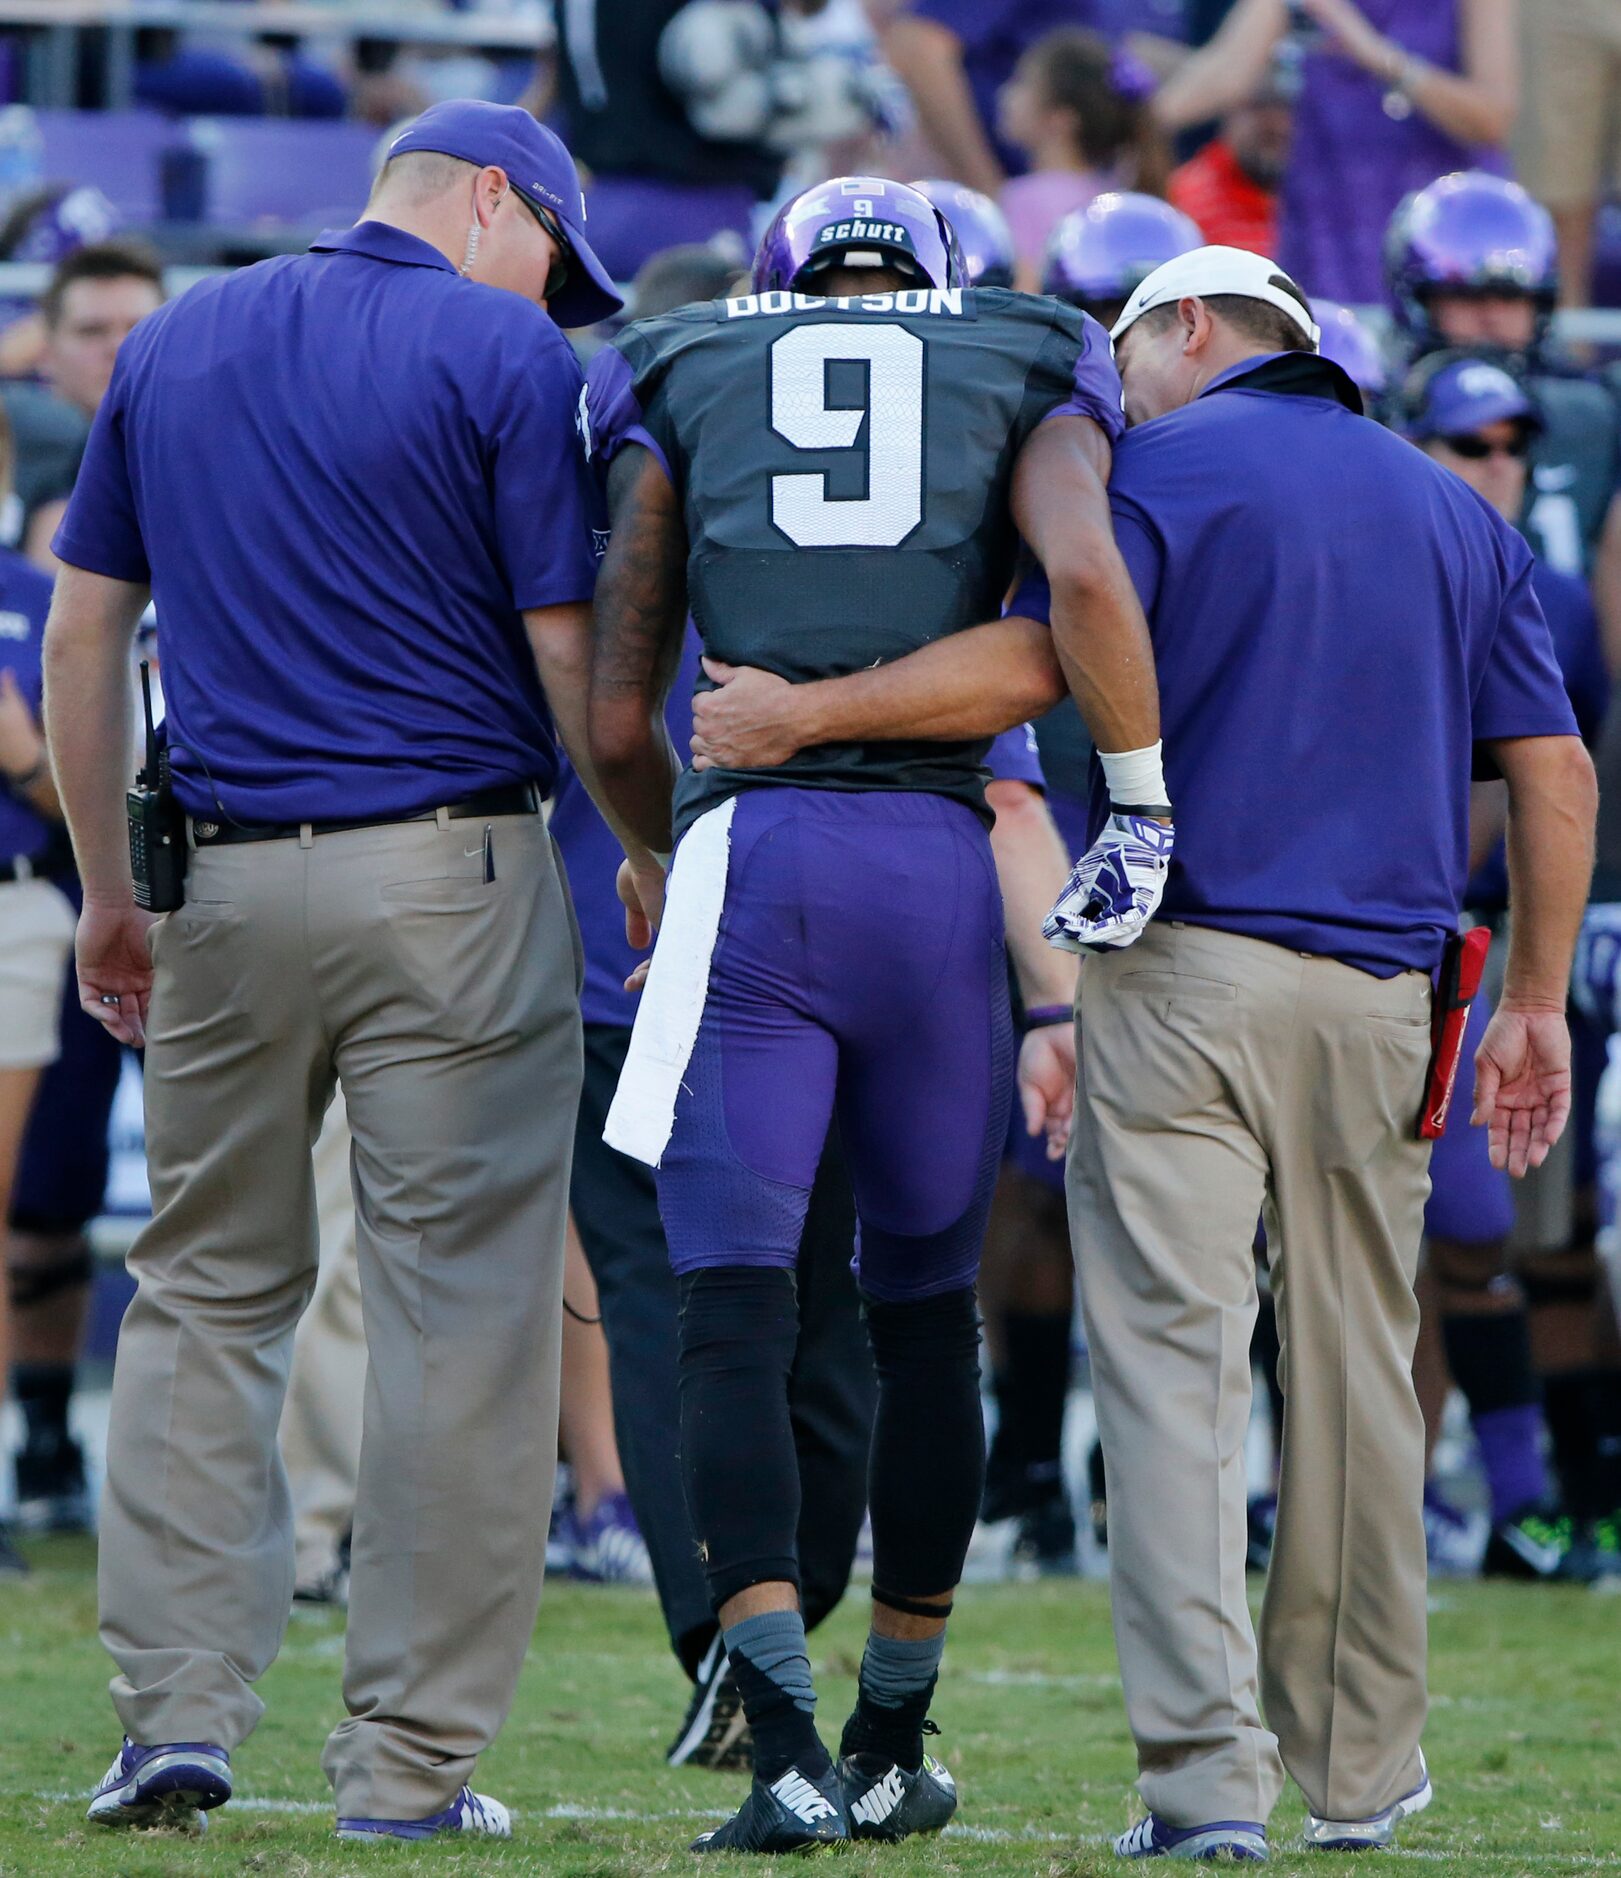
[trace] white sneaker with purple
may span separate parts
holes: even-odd
[[[1367,1819],[1352,1821],[1333,1820],[1309,1814],[1303,1838],[1305,1844],[1314,1849],[1349,1851],[1388,1848],[1395,1843],[1397,1828],[1402,1820],[1427,1808],[1433,1799],[1433,1789],[1422,1754],[1420,1758],[1420,1779],[1413,1789],[1382,1812]]]
[[[1193,1860],[1212,1860],[1223,1856],[1241,1862],[1266,1862],[1270,1855],[1265,1825],[1255,1821],[1221,1821],[1185,1828],[1172,1827],[1152,1813],[1127,1832],[1114,1838],[1113,1847],[1118,1856],[1131,1859],[1166,1857]]]
[[[86,1816],[91,1822],[110,1827],[154,1827],[201,1832],[206,1827],[206,1811],[229,1801],[233,1790],[228,1751],[216,1744],[193,1742],[141,1746],[126,1738],[116,1759],[95,1790]]]
[[[650,1556],[627,1494],[620,1491],[603,1496],[588,1519],[581,1519],[571,1505],[559,1525],[558,1542],[569,1558],[569,1576],[591,1583],[648,1586],[653,1582]]]
[[[339,1840],[360,1841],[384,1838],[418,1840],[458,1834],[508,1839],[513,1835],[509,1809],[488,1796],[477,1794],[464,1785],[447,1809],[419,1820],[390,1820],[340,1816],[335,1830]]]

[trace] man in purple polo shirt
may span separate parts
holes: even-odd
[[[1432,977],[1456,928],[1465,878],[1471,769],[1506,780],[1515,923],[1502,999],[1475,1060],[1474,1119],[1490,1128],[1492,1160],[1517,1175],[1544,1160],[1570,1109],[1566,988],[1590,870],[1595,789],[1518,535],[1469,488],[1363,416],[1357,388],[1317,352],[1317,331],[1302,291],[1263,256],[1209,247],[1168,262],[1135,290],[1114,332],[1131,429],[1117,448],[1110,493],[1115,528],[1154,637],[1177,837],[1161,913],[1132,951],[1088,955],[1080,974],[1077,1118],[1070,1156],[1070,1206],[1108,1477],[1114,1622],[1149,1817],[1115,1842],[1121,1856],[1266,1857],[1266,1822],[1288,1772],[1307,1795],[1309,1844],[1339,1850],[1382,1845],[1432,1796],[1419,1741],[1426,1705],[1423,1425],[1410,1370],[1419,1316],[1413,1292],[1430,1152],[1415,1134],[1431,1058]],[[970,632],[868,674],[794,689],[752,675],[697,703],[697,735],[731,764],[863,721],[879,692],[898,734],[995,728],[971,709],[981,652]],[[1254,1223],[1264,1205],[1288,1381],[1277,1534],[1258,1659],[1245,1594],[1245,1432],[1249,1421]],[[1039,575],[1017,593],[993,643],[1004,664],[1042,651],[1012,627],[1046,611]],[[1068,941],[1076,896],[1065,896],[1050,930]]]
[[[295,1327],[317,1275],[311,1141],[340,1082],[352,1130],[368,1377],[355,1513],[346,1706],[325,1754],[344,1838],[509,1835],[507,1812],[466,1784],[507,1709],[535,1618],[553,1480],[567,1172],[580,1075],[576,937],[539,803],[555,781],[559,734],[581,763],[594,570],[577,362],[557,327],[601,319],[620,303],[586,241],[576,169],[560,142],[515,108],[457,102],[430,110],[394,142],[363,221],[292,256],[201,285],[144,322],[124,345],[55,549],[64,564],[47,636],[47,730],[86,890],[77,954],[82,1002],[124,1041],[147,1045],[147,1139],[155,1215],[129,1256],[139,1284],[119,1340],[102,1530],[101,1620],[126,1742],[90,1806],[105,1825],[187,1824],[232,1794],[231,1754],[263,1713],[252,1685],[277,1654],[295,1567],[288,1490],[275,1446]],[[189,851],[184,904],[155,923],[133,905],[124,803],[129,641],[150,591],[162,622],[168,748]],[[663,877],[631,840],[649,892]]]

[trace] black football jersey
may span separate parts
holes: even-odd
[[[1000,613],[1019,547],[1007,504],[1012,467],[1022,445],[1045,416],[1071,410],[1100,422],[1114,438],[1123,430],[1119,381],[1103,330],[1087,316],[1054,300],[997,289],[915,290],[833,299],[779,291],[694,306],[629,327],[615,342],[631,370],[642,424],[664,458],[683,503],[689,546],[689,605],[707,654],[725,662],[768,669],[796,682],[840,675],[899,657]],[[834,789],[919,789],[958,797],[983,810],[982,744],[892,742],[812,747],[776,770],[687,772],[677,796],[678,828],[725,795],[762,783]]]

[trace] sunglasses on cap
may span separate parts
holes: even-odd
[[[563,291],[570,276],[570,247],[561,227],[551,212],[533,201],[521,191],[514,188],[513,193],[529,211],[545,233],[549,235],[557,245],[559,252],[553,264],[544,289],[544,297],[550,301]]]
[[[1475,435],[1448,436],[1441,439],[1447,448],[1463,459],[1474,461],[1482,461],[1497,456],[1503,456],[1522,461],[1530,454],[1531,439],[1528,433],[1522,429],[1506,442],[1494,443]]]

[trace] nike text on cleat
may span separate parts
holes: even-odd
[[[809,1850],[820,1845],[846,1842],[850,1836],[838,1773],[830,1767],[824,1775],[813,1777],[793,1765],[769,1785],[757,1775],[740,1810],[720,1826],[699,1836],[689,1848],[696,1853],[723,1851],[775,1854]]]
[[[747,1771],[753,1763],[752,1737],[733,1675],[719,1634],[699,1664],[694,1690],[682,1728],[665,1756],[670,1766],[686,1765],[720,1771]]]
[[[139,1746],[126,1738],[117,1758],[96,1789],[87,1812],[89,1821],[108,1827],[163,1828],[201,1832],[206,1824],[206,1812],[231,1798],[232,1784],[228,1752],[217,1744],[192,1742]]]
[[[1427,1808],[1433,1799],[1433,1788],[1421,1754],[1419,1783],[1388,1809],[1367,1819],[1354,1821],[1333,1820],[1309,1814],[1303,1838],[1305,1844],[1315,1850],[1354,1851],[1386,1848],[1394,1844],[1397,1828],[1402,1820]]]
[[[447,1809],[418,1820],[399,1820],[339,1817],[335,1836],[346,1841],[389,1839],[420,1840],[453,1835],[468,1835],[510,1840],[512,1833],[511,1815],[505,1806],[485,1795],[476,1794],[465,1784]]]
[[[953,1777],[941,1762],[926,1754],[918,1771],[910,1772],[880,1756],[864,1753],[843,1757],[838,1768],[853,1839],[895,1842],[911,1836],[940,1832],[957,1810],[958,1798]]]
[[[1116,1854],[1124,1858],[1166,1857],[1193,1860],[1213,1860],[1224,1856],[1240,1862],[1267,1862],[1270,1853],[1264,1824],[1250,1821],[1219,1821],[1186,1828],[1172,1827],[1152,1814],[1112,1841]]]

